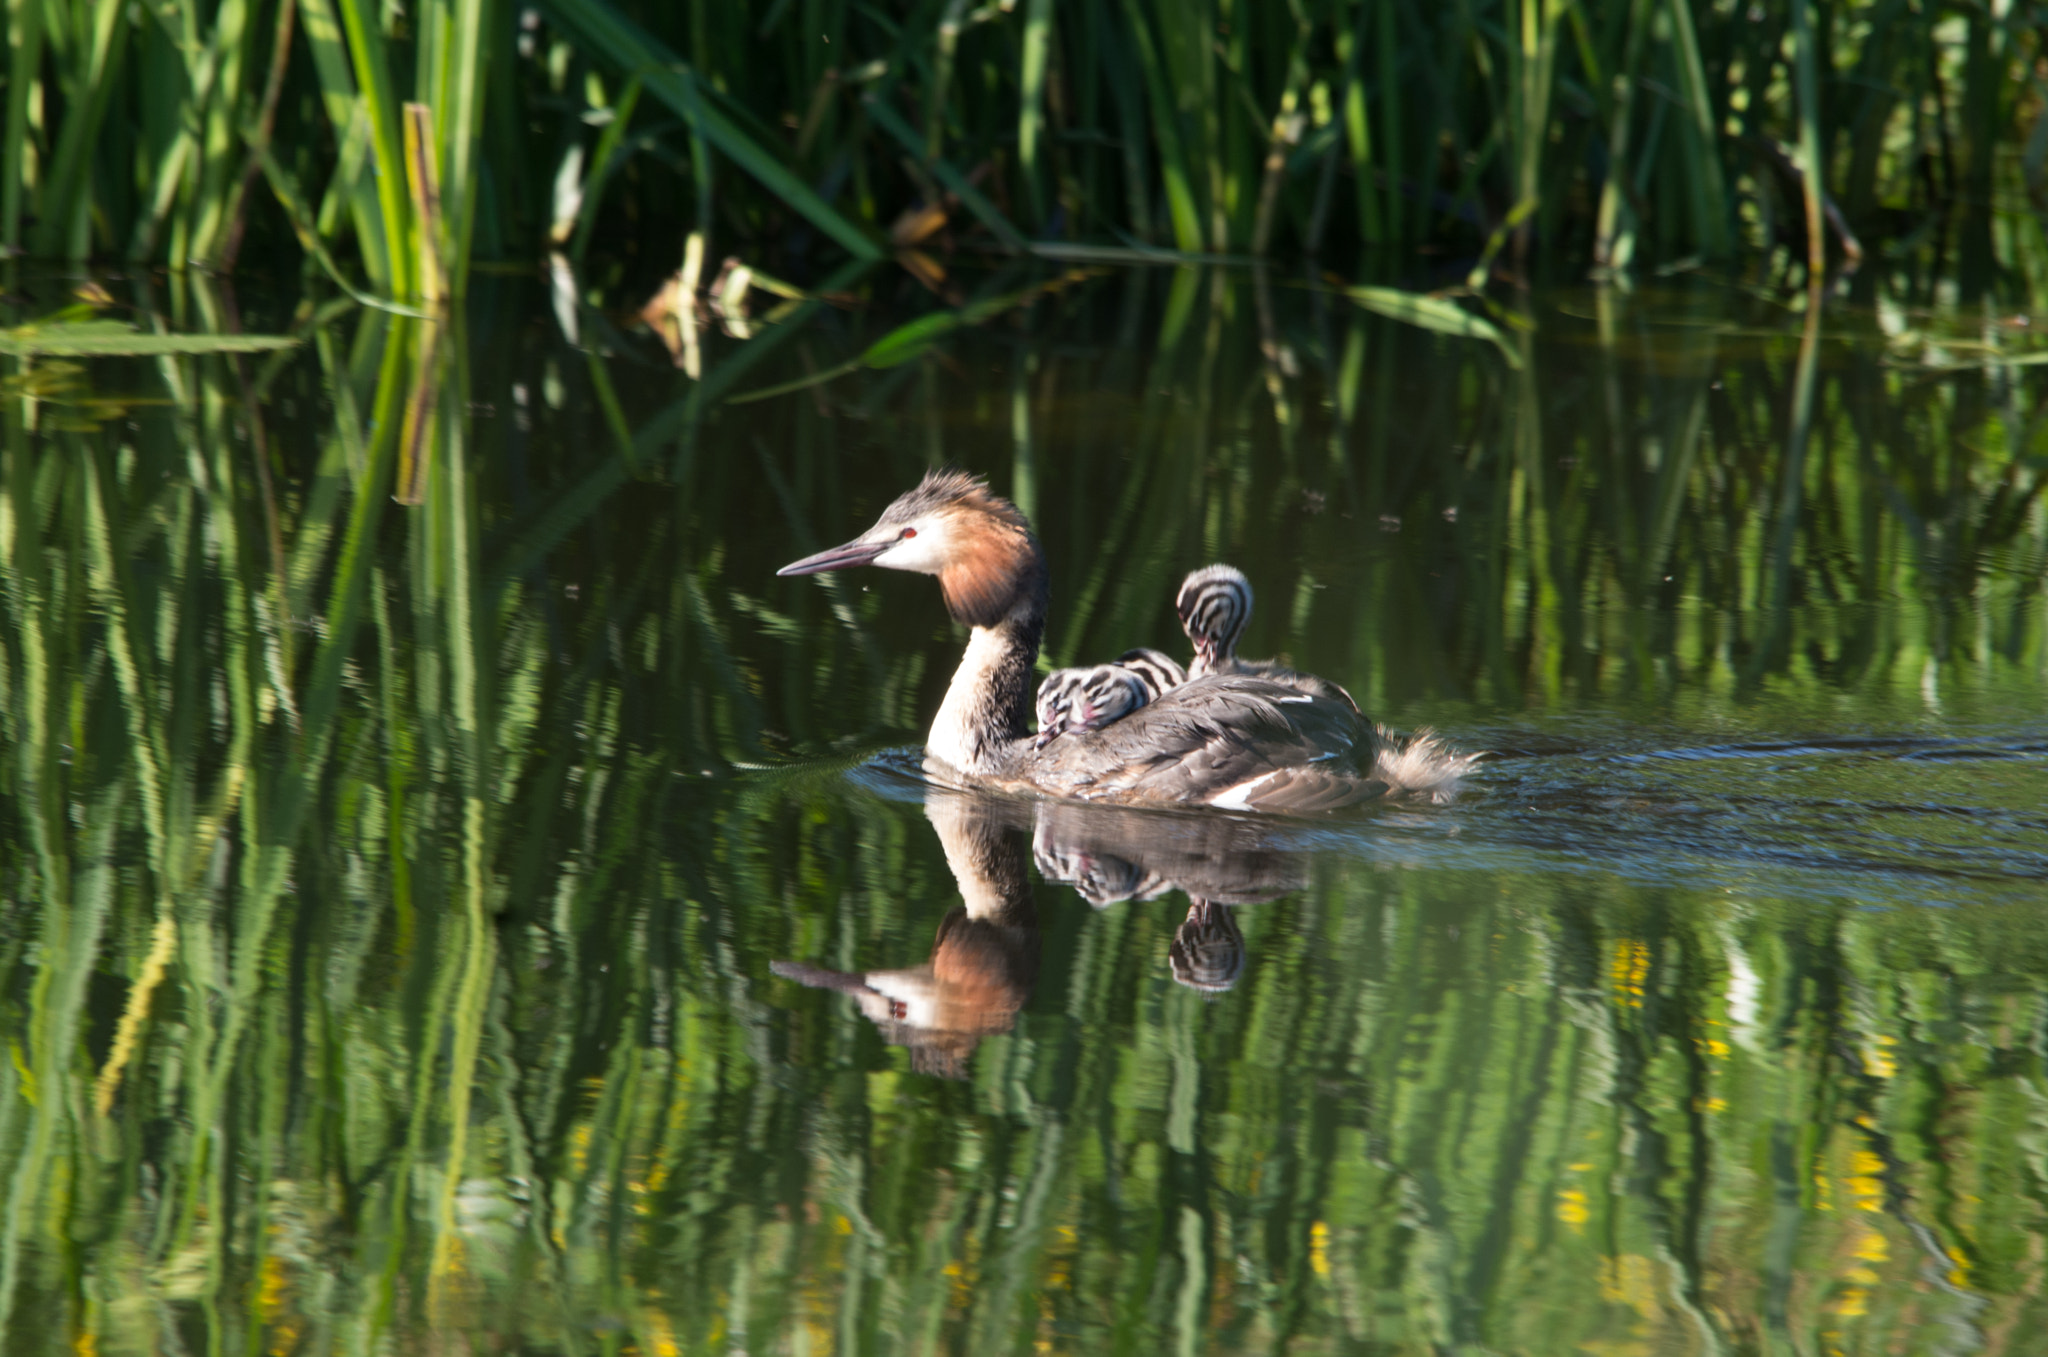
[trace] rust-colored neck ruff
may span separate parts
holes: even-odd
[[[983,523],[972,533],[961,533],[961,544],[939,577],[951,616],[972,628],[970,640],[927,738],[926,753],[966,774],[986,774],[1007,754],[1007,746],[1027,736],[1033,716],[1034,666],[1043,635],[1048,593],[1046,566],[1037,544],[1023,524]]]
[[[951,531],[957,542],[938,577],[948,611],[956,621],[972,627],[993,627],[1008,617],[1019,598],[1035,589],[1043,595],[1045,570],[1035,542],[1023,524],[969,511],[954,516]]]

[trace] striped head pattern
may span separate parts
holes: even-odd
[[[1182,583],[1176,602],[1176,611],[1196,653],[1188,672],[1190,678],[1227,668],[1248,622],[1253,602],[1253,592],[1247,577],[1234,566],[1215,564],[1190,573]]]
[[[1186,987],[1211,995],[1228,991],[1236,984],[1245,967],[1246,943],[1229,906],[1195,898],[1168,951],[1173,978]]]
[[[1033,746],[1040,748],[1065,732],[1094,730],[1109,725],[1150,702],[1157,693],[1142,674],[1118,663],[1053,671],[1041,684],[1036,701],[1040,730]]]
[[[1064,841],[1043,823],[1034,834],[1034,859],[1039,872],[1048,881],[1071,885],[1093,907],[1099,909],[1128,899],[1150,900],[1172,888],[1172,883],[1155,871],[1113,853],[1098,851],[1084,843]]]
[[[1185,683],[1187,675],[1180,664],[1160,651],[1150,648],[1140,647],[1123,652],[1115,664],[1136,673],[1148,688],[1148,700],[1155,700],[1162,694]]]

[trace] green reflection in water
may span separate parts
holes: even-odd
[[[1521,363],[1249,274],[1092,278],[903,363],[723,411],[701,394],[791,383],[863,353],[888,323],[821,307],[707,354],[701,388],[628,339],[594,355],[567,349],[506,294],[443,335],[397,317],[301,311],[298,356],[126,359],[58,373],[4,358],[5,888],[0,924],[0,1333],[11,1351],[366,1353],[455,1344],[550,1352],[1258,1351],[1999,1352],[2040,1327],[2048,674],[2039,382],[2000,328],[1842,316],[1812,337],[1728,293],[1542,300]],[[1169,603],[1181,571],[1226,557],[1260,586],[1247,646],[1342,680],[1373,714],[1497,753],[1462,802],[1286,826],[936,798],[871,751],[916,740],[958,649],[925,580],[773,580],[774,566],[846,536],[935,459],[1028,485],[1055,574],[1052,661],[1178,644]],[[198,283],[135,303],[220,324],[233,311]]]

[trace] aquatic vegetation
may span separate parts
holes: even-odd
[[[1255,274],[1164,270],[1096,276],[942,335],[895,365],[861,364],[892,320],[806,301],[757,335],[707,337],[702,381],[680,379],[658,350],[574,348],[535,317],[540,298],[480,278],[450,323],[343,306],[246,317],[294,348],[73,359],[0,355],[0,720],[0,1037],[0,1344],[14,1351],[378,1351],[454,1327],[534,1351],[925,1350],[1583,1350],[1605,1344],[1733,1351],[1774,1334],[1876,1352],[1910,1326],[2037,1332],[2043,939],[2042,882],[2039,713],[2048,657],[2039,367],[2014,337],[1887,294],[1890,334],[1853,313],[1813,329],[1742,292],[1537,297],[1541,329],[1474,344]],[[983,1038],[958,1082],[923,1075],[846,1000],[776,978],[776,959],[851,970],[918,963],[959,890],[922,807],[868,753],[917,738],[955,644],[938,609],[834,582],[775,582],[777,564],[845,535],[926,464],[953,458],[989,475],[1033,515],[1053,564],[1060,663],[1178,639],[1172,589],[1191,564],[1238,561],[1261,597],[1244,649],[1328,673],[1382,720],[1446,725],[1499,755],[1470,804],[1296,844],[1285,894],[1232,909],[1242,951],[1208,998],[1174,981],[1182,908],[1035,883],[1039,978],[1012,1029]],[[141,279],[115,300],[196,335],[235,329],[211,283]],[[718,397],[844,370],[737,412]]]
[[[6,137],[0,160],[0,246],[50,258],[230,268],[253,249],[274,266],[291,258],[358,295],[414,307],[464,292],[477,261],[527,264],[551,249],[644,292],[681,265],[694,293],[727,252],[808,279],[846,260],[895,259],[941,296],[964,255],[1032,253],[1074,263],[1149,252],[1318,258],[1403,284],[1614,273],[1745,259],[1762,276],[1909,255],[1973,299],[2000,282],[2040,288],[2045,254],[2036,211],[2044,192],[2036,23],[2024,7],[1955,10],[1877,0],[1776,5],[1500,0],[1437,7],[1386,0],[1153,0],[722,5],[560,0],[523,8],[477,0],[381,6],[361,0],[179,0],[135,22],[116,0],[24,0],[7,11]],[[1442,277],[1417,264],[1418,248],[1445,257]]]

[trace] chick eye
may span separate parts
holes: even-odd
[[[900,540],[915,538],[917,536],[917,532],[915,528],[906,527],[900,535]]]

